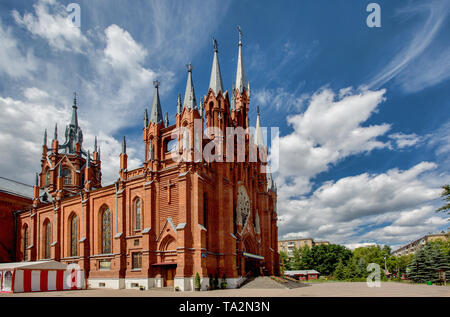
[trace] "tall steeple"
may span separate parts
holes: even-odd
[[[217,96],[219,92],[223,92],[223,87],[221,74],[220,67],[218,59],[218,46],[217,42],[215,38],[213,38],[214,54],[210,80],[209,88],[213,90],[214,94]]]
[[[162,122],[163,118],[162,112],[159,95],[159,88],[160,82],[158,81],[154,81],[155,91],[151,112],[150,122],[157,123],[157,124]]]
[[[185,107],[189,109],[193,109],[196,105],[196,101],[194,87],[192,79],[192,72],[193,68],[191,64],[187,64],[188,73],[188,77],[186,87],[184,99],[183,103],[183,107]]]
[[[238,46],[239,48],[238,55],[238,59],[236,75],[236,82],[235,80],[236,89],[238,89],[240,93],[247,89],[247,85],[244,68],[242,53],[242,32],[240,26],[238,26],[239,38],[239,42]]]
[[[76,128],[78,128],[78,123],[77,110],[77,106],[76,91],[74,94],[74,99],[72,109],[72,115],[71,122],[70,124]]]

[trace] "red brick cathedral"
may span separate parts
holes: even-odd
[[[249,274],[279,275],[279,256],[277,252],[277,237],[276,188],[270,173],[261,172],[267,164],[259,157],[267,157],[267,149],[263,142],[258,110],[255,133],[244,136],[245,160],[237,160],[239,149],[227,146],[231,139],[223,137],[228,127],[249,129],[250,88],[245,76],[240,33],[236,78],[231,94],[224,90],[219,63],[217,43],[214,39],[214,54],[208,92],[197,105],[192,74],[193,68],[189,64],[184,101],[178,94],[176,120],[171,126],[167,114],[163,117],[159,94],[159,82],[155,82],[154,96],[150,116],[145,109],[143,140],[145,144],[144,164],[136,169],[128,170],[125,136],[122,144],[119,178],[112,184],[102,187],[101,158],[97,140],[92,152],[83,148],[83,133],[78,123],[76,95],[73,104],[71,122],[65,127],[65,143],[59,144],[57,126],[49,148],[45,132],[42,150],[41,171],[36,177],[32,208],[17,213],[17,259],[25,261],[51,259],[65,263],[76,263],[87,273],[89,286],[119,288],[176,286],[181,290],[193,290],[195,274],[199,272],[203,290],[212,281],[226,279],[228,287],[238,287]],[[195,154],[207,148],[209,143],[220,140],[224,145],[213,150],[214,155],[223,154],[224,160],[208,160]],[[253,161],[249,159],[251,151],[261,154]],[[209,128],[214,128],[216,132],[206,135]],[[182,160],[173,159],[181,154]]]

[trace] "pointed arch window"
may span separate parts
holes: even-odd
[[[142,203],[140,199],[138,198],[137,198],[134,203],[134,230],[137,231],[141,230],[142,218]]]
[[[51,255],[51,225],[49,220],[47,220],[44,225],[44,259],[50,259]]]
[[[78,256],[78,218],[75,214],[71,217],[70,224],[70,256]]]
[[[71,185],[72,183],[72,174],[70,169],[66,168],[65,167],[62,171],[63,181],[64,185]]]
[[[101,215],[101,230],[101,249],[103,254],[110,254],[111,252],[111,212],[109,208],[105,207]]]
[[[23,231],[23,259],[24,261],[28,261],[28,254],[27,250],[28,246],[28,227],[26,224]]]

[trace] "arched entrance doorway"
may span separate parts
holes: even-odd
[[[261,274],[261,266],[263,259],[264,258],[255,253],[257,253],[257,249],[250,237],[248,237],[244,239],[244,250],[243,254],[245,265],[245,271],[247,275],[254,276],[260,276]]]

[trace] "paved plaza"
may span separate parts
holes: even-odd
[[[450,286],[422,285],[392,282],[382,282],[380,288],[369,288],[365,282],[328,282],[326,283],[315,283],[302,287],[291,289],[286,288],[282,289],[269,288],[263,289],[247,288],[209,291],[195,292],[175,292],[170,288],[145,290],[144,291],[125,289],[121,290],[101,289],[92,289],[77,291],[51,292],[12,294],[0,294],[0,297],[9,296],[42,297],[115,297],[245,297],[334,297],[450,297]]]

